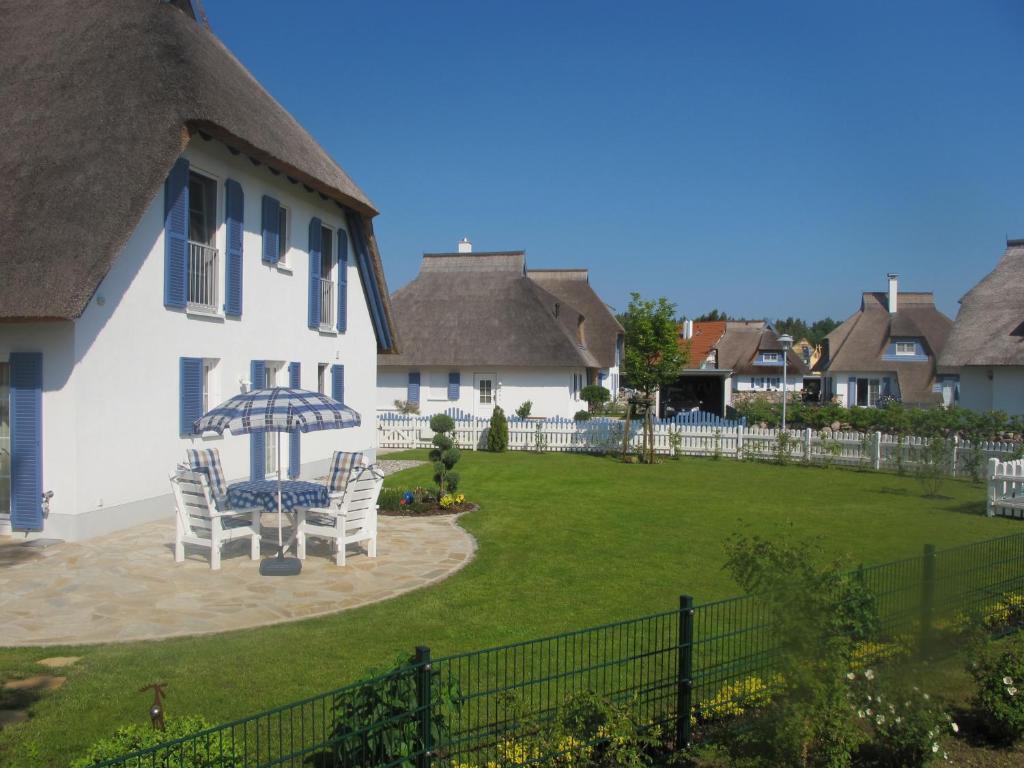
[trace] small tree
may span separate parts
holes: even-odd
[[[506,450],[508,446],[508,422],[503,410],[500,406],[495,405],[490,421],[487,438],[487,450],[495,452],[502,452]]]
[[[583,388],[580,392],[580,398],[588,403],[588,410],[592,413],[597,412],[602,405],[610,401],[611,397],[609,390],[602,386],[594,383]]]
[[[433,463],[434,475],[434,480],[438,487],[438,498],[457,489],[459,478],[458,474],[451,471],[453,467],[459,460],[461,455],[459,450],[450,434],[454,431],[454,421],[450,416],[443,414],[437,414],[430,418],[430,427],[435,433],[431,443],[435,446],[430,452],[429,457]]]
[[[640,295],[634,292],[623,319],[625,334],[625,354],[623,364],[624,373],[633,388],[639,392],[636,402],[644,416],[643,454],[647,463],[654,463],[654,443],[653,426],[655,398],[660,388],[675,381],[686,362],[686,355],[678,344],[678,330],[674,304],[663,298],[653,301],[641,299]]]
[[[529,418],[532,408],[532,401],[527,400],[518,407],[515,412],[518,417],[522,419],[526,419]]]

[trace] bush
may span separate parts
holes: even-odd
[[[492,414],[487,435],[487,451],[502,452],[508,448],[508,422],[503,410],[500,406],[495,405]]]
[[[419,404],[415,402],[403,400],[395,400],[394,405],[400,414],[411,415],[418,415],[420,412]]]
[[[438,498],[456,490],[458,486],[459,475],[451,470],[461,457],[460,451],[449,434],[454,431],[455,424],[452,418],[444,414],[437,414],[430,418],[430,427],[435,433],[431,443],[435,446],[430,452],[429,457],[433,464],[434,474],[434,480],[438,487]]]
[[[910,691],[888,689],[878,684],[875,673],[869,668],[860,677],[851,671],[847,676],[859,689],[854,697],[854,705],[858,718],[866,727],[870,735],[875,759],[874,764],[884,768],[917,768],[939,758],[948,759],[941,742],[943,738],[958,731],[958,726],[928,695],[915,686]]]
[[[148,725],[131,724],[118,729],[112,737],[102,739],[94,743],[84,755],[71,763],[71,768],[88,768],[133,752],[154,747],[164,742],[187,738],[212,726],[201,716],[186,716],[175,718],[167,718],[165,730],[157,730]],[[158,768],[242,768],[243,762],[233,748],[230,739],[222,740],[215,737],[208,740],[204,739],[174,745],[158,752],[139,763]]]
[[[611,397],[609,390],[602,386],[597,384],[592,384],[584,387],[580,392],[580,397],[583,401],[587,402],[589,410],[595,412],[604,404],[610,401]]]
[[[532,401],[527,400],[518,407],[515,412],[518,417],[522,419],[526,419],[530,416],[532,409]]]
[[[1024,736],[1024,638],[1017,636],[1011,642],[1010,647],[1000,653],[995,653],[983,647],[972,655],[968,668],[978,687],[973,702],[980,716],[979,720],[989,731],[989,735],[1000,741],[1013,742]]]
[[[575,421],[585,421],[591,419],[591,415],[589,411],[584,410],[580,410],[575,413],[573,417]]]

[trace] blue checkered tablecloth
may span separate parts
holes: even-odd
[[[238,510],[257,508],[261,507],[268,512],[277,512],[277,480],[264,480],[262,481],[249,481],[234,483],[228,487],[227,496],[231,509]],[[329,506],[329,496],[326,486],[316,483],[304,481],[282,481],[281,488],[282,510],[289,513],[293,513],[300,509],[317,507],[321,508]]]

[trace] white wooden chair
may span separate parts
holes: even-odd
[[[377,528],[377,501],[383,482],[383,474],[377,465],[354,467],[346,487],[344,494],[327,508],[314,508],[299,511],[297,529],[297,554],[300,559],[304,559],[306,554],[306,537],[314,537],[332,540],[336,566],[344,566],[346,561],[346,544],[366,542],[367,556],[376,558]]]
[[[251,560],[260,559],[260,510],[256,509],[239,512],[223,512],[218,510],[206,474],[185,469],[180,469],[170,476],[177,507],[176,522],[175,562],[183,562],[186,544],[209,548],[211,569],[219,571],[221,564],[221,549],[226,542],[250,537]]]

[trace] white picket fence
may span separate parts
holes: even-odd
[[[997,515],[1024,519],[1024,460],[1002,461],[996,458],[990,458],[988,464],[988,482],[987,515],[992,516]]]
[[[786,430],[786,439],[780,439],[781,430],[752,427],[722,420],[721,425],[688,425],[681,420],[658,420],[654,427],[655,452],[662,455],[718,456],[739,459],[783,459],[794,462],[856,466],[874,469],[911,469],[920,462],[920,454],[929,444],[928,438],[845,431]],[[626,422],[620,419],[598,418],[579,422],[565,419],[522,419],[508,418],[509,450],[611,453],[621,450]],[[377,417],[378,447],[402,449],[428,447],[433,436],[428,417],[381,412]],[[988,459],[1005,457],[1018,447],[1011,442],[988,442],[973,446],[954,437],[946,463],[949,474],[984,476]],[[459,448],[473,450],[485,448],[489,421],[462,415],[455,417],[455,440]],[[632,451],[640,450],[641,422],[633,421],[629,426],[629,446]]]

